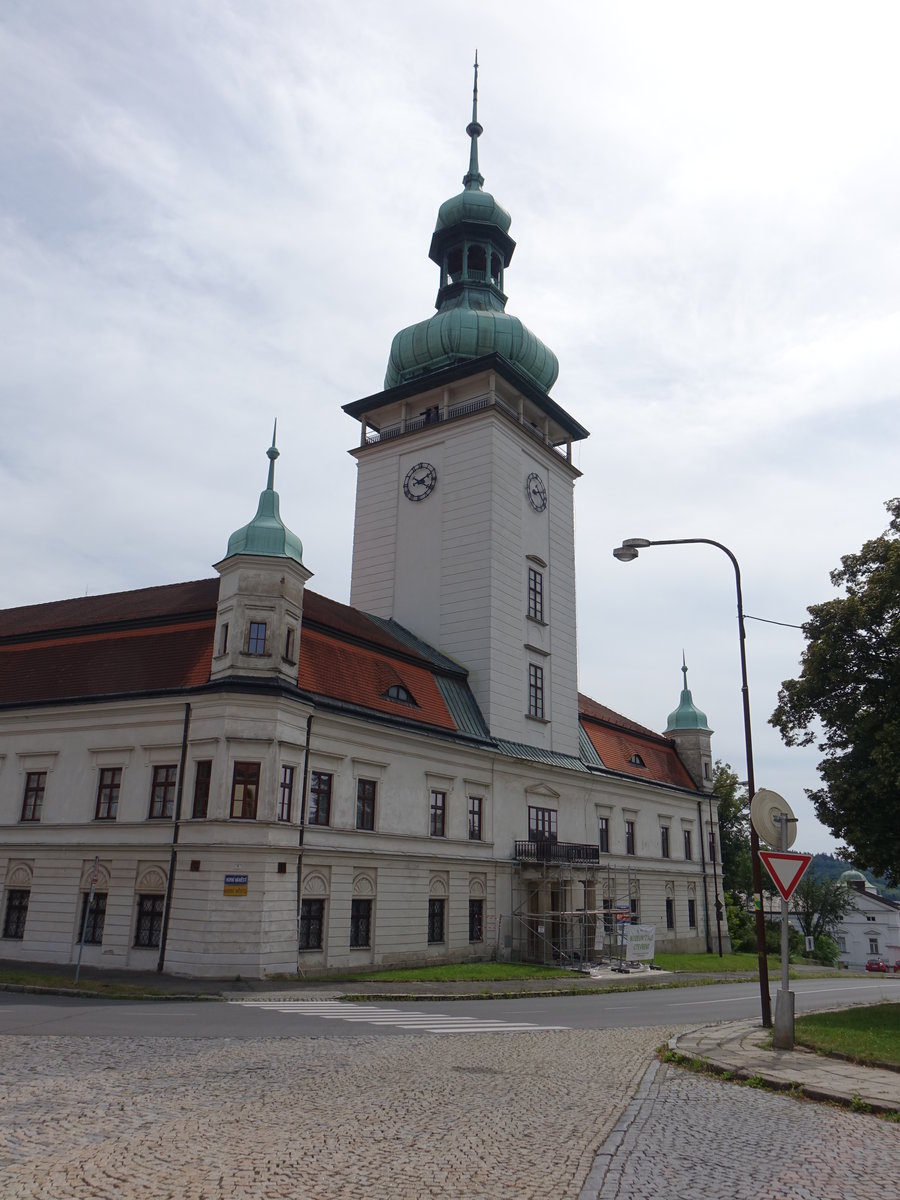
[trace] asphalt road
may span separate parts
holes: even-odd
[[[358,1036],[403,1036],[416,1033],[511,1031],[529,1027],[584,1030],[639,1028],[669,1024],[690,1025],[753,1017],[759,1013],[759,991],[757,983],[736,983],[697,987],[575,996],[484,1000],[393,1002],[388,999],[358,1006],[243,996],[235,1001],[170,1001],[142,1002],[90,1000],[0,992],[0,1034],[106,1037],[277,1038],[334,1038]],[[796,981],[793,986],[797,1012],[899,999],[900,987],[892,980],[850,978]]]

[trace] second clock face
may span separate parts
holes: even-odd
[[[526,481],[525,488],[528,499],[533,509],[537,512],[541,512],[545,510],[547,506],[547,493],[546,488],[538,473],[533,472],[528,475]]]
[[[435,468],[431,463],[421,462],[412,467],[407,473],[404,480],[403,491],[407,498],[412,501],[421,501],[431,494],[437,482],[437,473]]]

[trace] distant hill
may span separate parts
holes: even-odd
[[[845,870],[856,869],[853,865],[828,854],[819,853],[814,855],[809,870],[810,875],[815,878],[824,878],[837,879]],[[900,888],[889,887],[883,877],[875,877],[869,870],[863,870],[863,874],[878,890],[880,894],[886,898],[900,902]]]

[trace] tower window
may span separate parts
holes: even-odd
[[[490,282],[498,287],[502,287],[502,264],[500,258],[497,254],[491,254],[491,277]]]
[[[528,606],[527,613],[528,617],[539,622],[543,621],[543,573],[534,567],[528,567]]]
[[[544,677],[543,668],[534,664],[529,664],[529,689],[528,716],[544,719]]]
[[[295,631],[293,627],[288,627],[285,637],[284,659],[291,664],[294,660]]]
[[[260,772],[260,764],[256,762],[234,762],[231,804],[231,815],[232,819],[256,820]]]
[[[225,621],[221,627],[220,633],[219,654],[223,655],[227,653],[228,641],[229,624]]]
[[[248,650],[248,654],[255,655],[264,655],[266,652],[266,637],[267,627],[265,622],[251,622],[249,627]]]
[[[446,260],[446,268],[447,282],[451,283],[455,283],[459,282],[462,276],[462,252],[460,248],[456,248],[449,251]]]
[[[487,257],[483,246],[475,245],[469,247],[467,259],[467,279],[483,283],[486,279]]]

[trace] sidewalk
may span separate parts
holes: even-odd
[[[769,1085],[783,1090],[797,1090],[810,1099],[832,1101],[848,1105],[864,1103],[874,1112],[900,1112],[900,1072],[879,1068],[860,1066],[844,1060],[823,1056],[799,1047],[789,1051],[769,1049],[770,1031],[763,1029],[757,1021],[745,1020],[703,1027],[672,1037],[668,1047],[689,1058],[699,1058],[720,1072],[729,1072],[739,1079],[759,1078]]]

